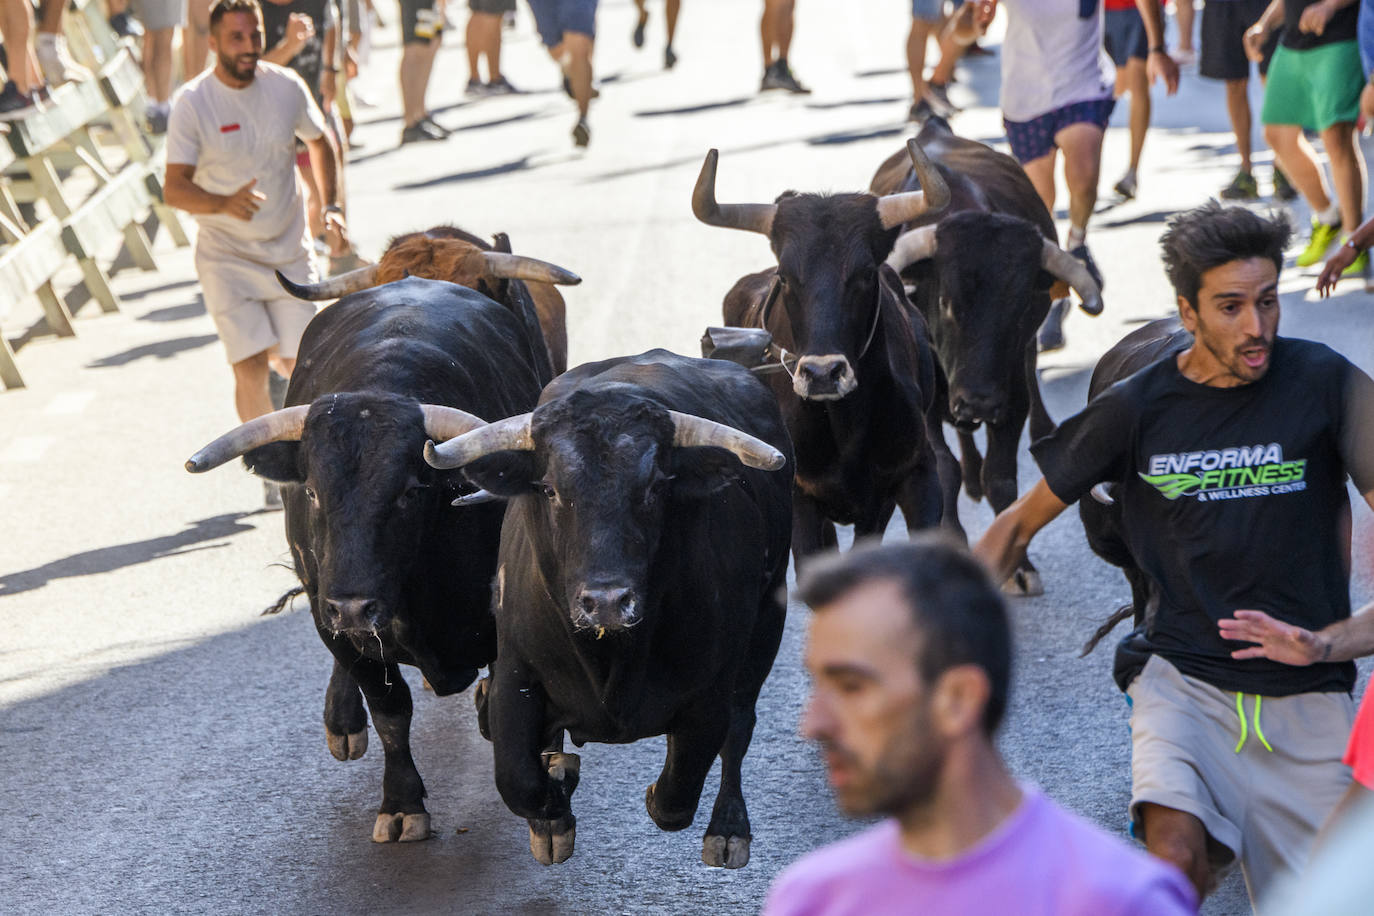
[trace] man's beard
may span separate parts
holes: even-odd
[[[255,75],[256,65],[259,59],[259,55],[239,55],[235,56],[220,54],[218,58],[221,66],[236,79],[243,81],[251,81]]]
[[[922,714],[910,727],[892,738],[875,763],[866,771],[857,771],[859,762],[844,749],[828,744],[824,748],[829,755],[836,758],[853,773],[848,784],[835,790],[837,803],[847,816],[866,817],[878,815],[896,815],[928,803],[936,793],[945,756],[944,748],[931,734],[926,716]]]
[[[1249,338],[1241,345],[1224,352],[1207,339],[1206,328],[1200,324],[1198,330],[1204,346],[1220,364],[1224,366],[1233,376],[1247,383],[1253,383],[1263,377],[1272,366],[1272,359],[1274,339],[1261,337]],[[1257,367],[1251,367],[1245,361],[1240,351],[1255,347],[1265,348],[1267,358],[1263,364]]]

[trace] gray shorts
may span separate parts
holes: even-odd
[[[198,247],[195,261],[207,310],[224,345],[228,362],[233,364],[272,348],[283,358],[295,358],[305,328],[316,313],[316,303],[297,299],[285,291],[276,280],[273,268],[238,258],[222,257]],[[281,272],[294,282],[315,282],[316,272],[308,257],[303,255],[299,262],[281,267]]]
[[[1316,833],[1350,784],[1351,774],[1341,760],[1354,716],[1354,700],[1346,693],[1305,693],[1280,698],[1228,692],[1183,674],[1161,657],[1154,655],[1130,686],[1133,788],[1130,810],[1134,835],[1145,838],[1138,806],[1148,802],[1192,814],[1202,822],[1209,836],[1209,858],[1219,871],[1239,860],[1252,901],[1257,900],[1274,878],[1301,870]]]
[[[148,32],[183,26],[186,21],[186,0],[131,0],[130,5],[135,17]]]

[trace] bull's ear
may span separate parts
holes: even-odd
[[[496,452],[482,457],[463,467],[463,475],[476,486],[498,496],[511,497],[529,492],[534,478],[534,465],[532,452],[507,450]]]
[[[671,472],[673,476],[672,491],[675,497],[689,499],[701,498],[716,493],[742,478],[744,467],[738,458],[726,449],[709,446],[696,447],[680,447],[673,450]]]
[[[249,471],[261,477],[278,483],[291,484],[303,483],[304,477],[299,465],[300,445],[299,441],[278,441],[253,449],[244,455],[244,463]]]

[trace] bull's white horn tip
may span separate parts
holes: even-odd
[[[776,449],[770,449],[759,461],[758,465],[762,470],[774,471],[783,467],[786,463],[786,459],[783,453]]]
[[[433,467],[442,468],[441,457],[438,452],[436,444],[432,439],[428,439],[424,446],[423,455],[427,463]]]
[[[188,459],[184,464],[185,470],[191,473],[198,473],[204,470],[199,461],[199,454],[197,454]]]

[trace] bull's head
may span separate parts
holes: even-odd
[[[711,494],[736,480],[741,465],[774,470],[785,464],[785,455],[765,442],[726,425],[666,409],[629,389],[613,387],[592,391],[578,391],[540,406],[534,413],[495,423],[425,450],[425,459],[437,468],[463,468],[474,483],[494,493],[525,502],[512,507],[547,536],[548,590],[563,605],[572,631],[601,633],[629,630],[641,623],[648,608],[648,575],[672,505]]]
[[[898,227],[924,213],[945,207],[949,200],[948,186],[914,139],[907,146],[923,190],[877,197],[867,194],[824,195],[785,193],[772,204],[717,204],[714,194],[718,152],[712,149],[706,157],[693,196],[693,211],[699,220],[710,225],[756,232],[768,236],[777,260],[776,315],[769,320],[769,330],[791,351],[800,355],[793,376],[793,389],[799,397],[817,401],[839,400],[854,390],[859,382],[856,368],[880,318],[880,268],[896,237]]]
[[[198,451],[185,465],[193,473],[204,472],[242,455],[252,472],[287,486],[288,531],[305,531],[305,543],[292,543],[298,571],[318,614],[317,625],[331,633],[348,635],[360,644],[393,626],[400,586],[420,549],[420,540],[437,515],[466,485],[459,475],[438,473],[419,457],[426,440],[446,440],[485,425],[480,418],[453,408],[424,404],[393,395],[344,393],[323,396],[312,404],[289,407],[246,422]]]
[[[1016,217],[979,211],[963,211],[904,233],[897,241],[887,263],[917,285],[916,299],[926,312],[943,368],[949,379],[950,411],[955,423],[968,429],[982,422],[1000,423],[1010,408],[1009,399],[1023,373],[1024,355],[1049,307],[1049,289],[1057,279],[1066,282],[1081,296],[1081,307],[1091,315],[1102,310],[1101,292],[1084,265],[1042,235],[1033,223]]]

